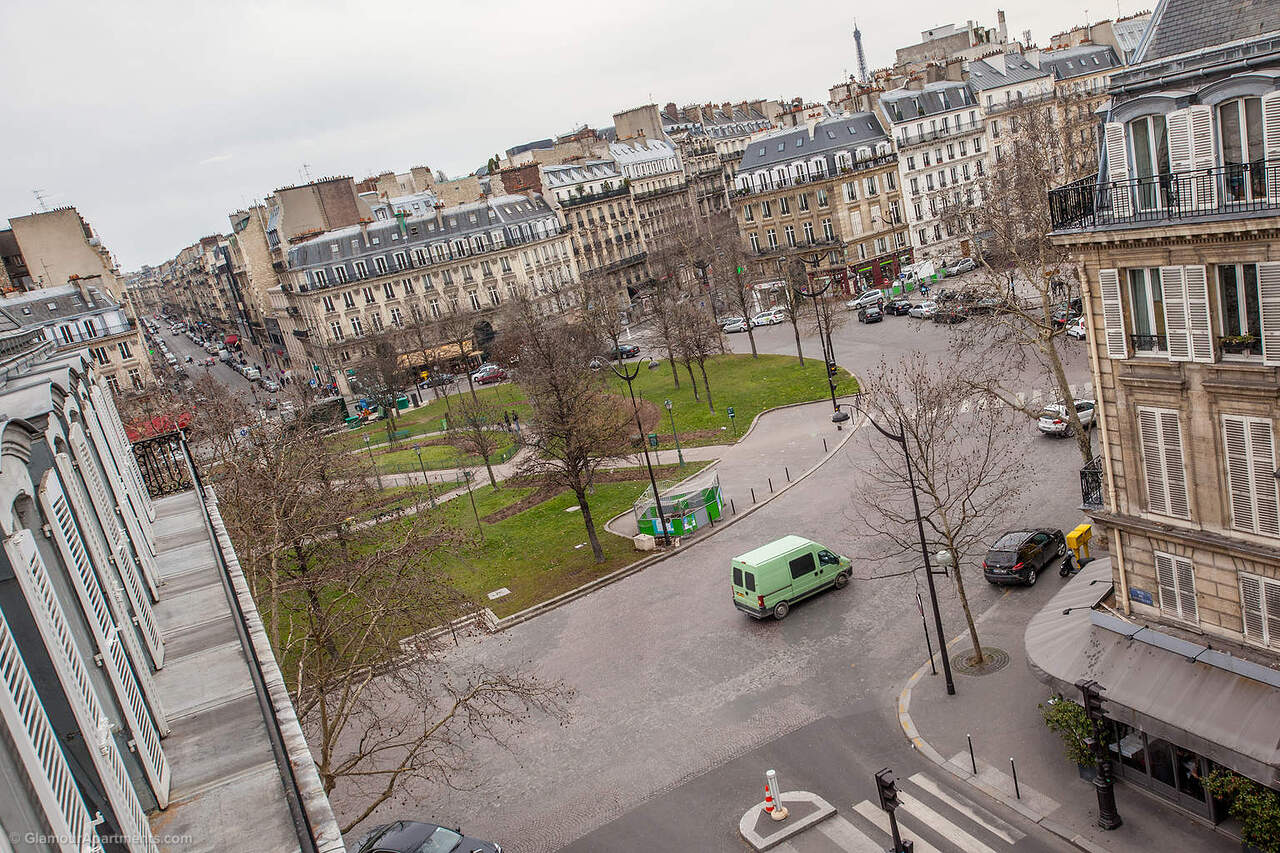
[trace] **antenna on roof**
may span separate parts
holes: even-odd
[[[305,181],[309,183],[311,180],[310,169],[309,164],[304,162],[301,166],[300,170],[300,174],[303,176]]]
[[[42,212],[47,212],[48,208],[45,200],[45,196],[43,191],[39,189],[34,189],[32,191],[39,205]]]
[[[855,18],[853,35],[854,37],[859,76],[859,82],[864,83],[868,82],[868,76],[865,56],[862,41],[861,33],[858,27]]]

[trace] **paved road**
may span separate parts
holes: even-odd
[[[193,380],[204,375],[208,375],[238,394],[252,401],[265,402],[271,395],[262,390],[260,385],[250,382],[227,365],[217,362],[212,366],[205,367],[200,364],[209,354],[188,339],[185,334],[172,335],[165,324],[161,323],[157,336],[164,341],[181,364],[186,368],[189,378]],[[172,380],[174,376],[173,370],[164,364],[162,357],[157,368],[167,380]],[[186,364],[187,357],[193,357],[194,363]]]

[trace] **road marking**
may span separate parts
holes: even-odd
[[[968,817],[1011,844],[1027,836],[1015,827],[999,818],[985,809],[963,798],[946,791],[930,778],[922,773],[917,773],[910,777],[910,782],[948,805],[954,810]]]
[[[841,847],[847,853],[883,853],[882,846],[877,842],[869,838],[846,819],[837,815],[816,825],[819,831]]]
[[[887,814],[876,805],[873,805],[870,801],[864,800],[854,806],[854,810],[876,826],[887,835],[891,836],[890,824]],[[913,840],[915,853],[940,853],[937,849],[916,836]],[[901,832],[902,828],[900,825],[900,834],[905,835]]]
[[[903,791],[898,791],[898,797],[903,804],[902,809],[912,816],[922,821],[948,839],[959,843],[960,848],[968,853],[996,853],[993,849],[970,834],[924,803]]]

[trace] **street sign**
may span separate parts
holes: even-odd
[[[734,419],[736,416],[734,407],[727,407],[727,414],[730,419]]]
[[[653,433],[649,433],[647,436],[649,446],[653,448],[657,448],[659,443],[657,434]]]

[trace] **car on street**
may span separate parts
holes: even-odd
[[[210,355],[205,358],[201,363],[206,366],[212,366],[217,363],[217,357]]]
[[[883,303],[884,299],[883,293],[879,290],[867,290],[850,300],[846,301],[845,307],[851,310],[858,310],[867,305],[879,305]]]
[[[445,386],[454,384],[458,381],[458,377],[451,373],[442,372],[438,373],[430,374],[426,380],[421,385],[428,388]]]
[[[1069,325],[1081,315],[1069,308],[1061,307],[1054,311],[1051,317],[1052,326],[1058,328]]]
[[[973,258],[965,257],[960,259],[956,262],[947,266],[947,274],[952,275],[962,274],[976,269],[976,263]]]
[[[221,348],[218,344],[214,343],[209,343],[204,346],[205,352],[211,355],[217,355]]]
[[[781,324],[787,320],[786,308],[777,307],[760,312],[751,319],[752,325],[757,327],[761,326]]]
[[[749,330],[751,323],[745,318],[739,317],[724,318],[721,325],[722,329],[725,333],[736,333],[745,332]]]
[[[1063,531],[1049,528],[1010,530],[999,537],[989,550],[983,563],[984,577],[993,584],[1021,583],[1029,586],[1034,585],[1040,573],[1052,568],[1058,568],[1068,552]]]
[[[606,354],[607,358],[612,361],[629,358],[637,357],[640,353],[640,347],[630,344],[621,344],[609,350]]]
[[[507,378],[507,372],[500,365],[489,363],[483,365],[471,374],[472,382],[483,385],[502,381]]]
[[[851,560],[828,549],[819,543],[796,535],[788,535],[731,559],[733,606],[758,620],[770,615],[779,620],[785,617],[793,604],[829,588],[842,589],[848,584],[852,574]]]
[[[967,320],[967,313],[963,309],[955,307],[947,307],[938,309],[933,313],[931,318],[934,323],[945,324],[955,324],[963,322]]]
[[[356,841],[349,849],[356,853],[503,853],[499,844],[465,836],[459,830],[451,829],[432,823],[416,821],[398,821],[391,824],[376,826]]]
[[[891,315],[898,316],[907,315],[913,304],[910,300],[904,299],[895,299],[890,301],[883,306],[884,313]]]
[[[883,321],[883,312],[879,306],[874,304],[870,304],[863,307],[858,310],[857,317],[858,321],[864,323],[875,323]]]
[[[262,381],[262,388],[269,393],[278,393],[280,390],[280,385],[275,380],[267,379]]]
[[[1080,340],[1085,340],[1087,333],[1086,319],[1082,316],[1074,319],[1067,326],[1065,332],[1067,336]]]
[[[1066,405],[1064,400],[1045,406],[1037,422],[1037,427],[1042,434],[1064,436],[1069,434],[1070,428]],[[1096,403],[1092,399],[1075,400],[1075,409],[1082,426],[1087,430],[1093,427],[1096,409]]]
[[[930,319],[938,309],[938,303],[931,300],[926,300],[911,307],[908,312],[908,316],[923,319]]]
[[[972,314],[993,314],[1003,310],[1008,306],[1006,300],[998,296],[985,296],[970,301],[968,310]]]

